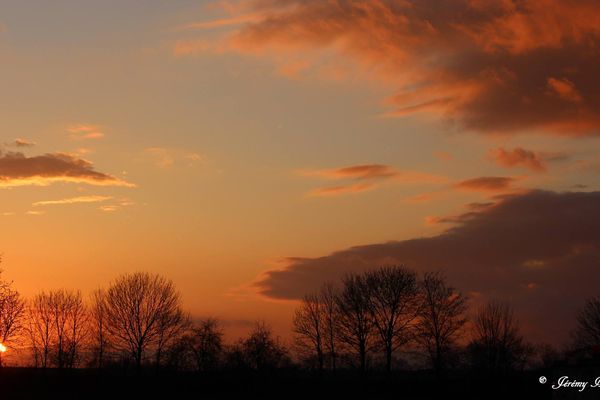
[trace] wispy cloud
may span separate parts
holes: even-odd
[[[13,145],[20,148],[27,147],[31,147],[35,146],[35,142],[29,141],[25,139],[17,138],[13,143],[15,144]]]
[[[128,198],[123,198],[117,201],[111,203],[113,204],[111,204],[101,205],[98,209],[105,212],[114,212],[126,207],[134,206],[136,203],[130,199]]]
[[[499,165],[507,168],[518,167],[523,167],[535,172],[545,172],[547,168],[547,161],[557,161],[566,159],[568,157],[563,153],[546,153],[533,151],[518,147],[511,149],[505,149],[501,147],[500,148],[492,149],[488,152],[490,158]]]
[[[359,183],[357,184],[353,184],[336,186],[317,188],[310,191],[306,196],[313,197],[326,197],[342,195],[347,194],[354,194],[364,192],[375,188],[375,185],[370,183]]]
[[[30,215],[35,216],[44,215],[45,213],[45,211],[34,210],[30,210],[26,212],[26,215]]]
[[[374,189],[381,186],[384,182],[391,183],[403,184],[420,183],[440,183],[448,181],[445,177],[431,174],[413,171],[403,171],[397,170],[390,166],[381,164],[362,164],[331,169],[305,169],[296,171],[297,175],[308,177],[315,177],[327,180],[344,181],[350,182],[346,184],[316,188],[310,191],[307,195],[310,197],[325,197],[359,193]]]
[[[455,184],[454,188],[465,190],[488,192],[498,192],[505,191],[511,188],[512,183],[516,180],[516,178],[510,177],[503,177],[487,176],[485,177],[479,177],[461,181]]]
[[[144,149],[144,155],[151,160],[154,165],[163,168],[168,168],[180,165],[184,165],[190,167],[202,162],[204,158],[198,153],[185,150],[160,147],[152,147]]]
[[[99,139],[104,137],[105,135],[102,130],[101,126],[97,125],[83,124],[76,124],[78,125],[73,125],[67,128],[67,131],[71,134],[70,137],[75,140],[88,139]]]
[[[322,177],[329,179],[344,179],[365,180],[384,179],[399,175],[399,172],[395,170],[390,166],[377,164],[365,164],[345,167],[334,169],[310,170],[301,170],[297,172],[301,175]]]
[[[85,203],[90,203],[101,202],[109,200],[113,198],[112,196],[89,195],[91,196],[82,196],[62,199],[56,200],[52,200],[40,201],[33,203],[33,206],[60,205],[68,204]]]

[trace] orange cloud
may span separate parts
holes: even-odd
[[[342,185],[340,186],[326,187],[314,189],[308,193],[308,197],[325,197],[341,195],[346,194],[353,194],[362,192],[373,189],[375,185],[368,183],[359,183],[361,184]]]
[[[518,147],[511,150],[502,148],[491,149],[488,153],[490,158],[499,165],[507,168],[518,167],[523,167],[535,172],[542,172],[546,171],[546,163],[548,162],[564,160],[569,157],[563,153],[545,153],[532,151]]]
[[[330,179],[345,179],[368,180],[373,179],[388,178],[399,175],[399,172],[395,170],[390,166],[377,164],[366,164],[364,165],[358,165],[345,167],[334,169],[317,170],[309,171],[300,171],[299,173],[303,175],[310,175],[322,177]]]
[[[308,193],[308,196],[313,197],[331,196],[344,194],[359,193],[376,188],[383,181],[399,183],[442,183],[447,180],[445,177],[424,173],[412,171],[399,171],[387,165],[377,164],[363,164],[333,169],[311,170],[301,170],[297,173],[303,176],[313,176],[331,180],[340,180],[359,181],[359,183],[329,187],[317,188]]]
[[[71,138],[76,140],[79,139],[98,139],[104,137],[104,133],[101,131],[101,127],[97,125],[80,124],[78,125],[73,125],[66,130],[71,133]]]
[[[82,196],[70,198],[61,199],[57,200],[52,200],[40,201],[33,203],[33,206],[60,205],[68,204],[85,203],[89,203],[100,202],[112,199],[112,196],[106,196],[92,195],[90,196]]]
[[[573,83],[566,78],[562,79],[557,79],[550,77],[548,80],[548,85],[557,95],[565,100],[572,102],[578,103],[583,101],[583,99]]]
[[[134,187],[135,185],[108,174],[95,171],[91,162],[65,153],[50,153],[38,156],[28,157],[18,152],[8,152],[0,155],[0,187],[35,185],[45,186],[55,182],[64,182],[83,183],[101,186],[119,186]]]
[[[488,192],[494,192],[505,191],[511,188],[511,184],[517,179],[510,177],[479,177],[475,178],[466,180],[459,182],[454,185],[454,188],[466,190]]]
[[[385,114],[401,116],[416,113],[427,113],[454,120],[466,129],[482,132],[511,132],[531,130],[577,135],[598,134],[600,126],[600,82],[597,78],[597,67],[600,63],[600,3],[593,1],[543,0],[527,2],[520,1],[456,0],[441,3],[434,0],[386,0],[364,1],[273,0],[266,2],[242,1],[242,14],[231,15],[230,19],[202,24],[201,28],[228,25],[232,27],[215,47],[226,50],[257,54],[274,55],[273,59],[284,62],[288,55],[295,61],[319,57],[325,52],[330,52],[358,67],[367,79],[386,81],[396,93],[387,100],[392,109]]]
[[[490,157],[491,156],[497,164],[506,167],[522,166],[536,172],[542,172],[546,169],[539,154],[532,151],[521,148],[515,148],[511,150],[507,150],[503,148],[489,150]]]
[[[14,140],[14,146],[19,147],[33,147],[35,144],[35,142],[32,142],[24,139],[18,138]]]

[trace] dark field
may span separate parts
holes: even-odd
[[[477,377],[472,374],[455,373],[444,379],[438,379],[429,372],[415,372],[373,373],[362,376],[354,372],[339,371],[334,374],[320,374],[293,370],[268,373],[230,372],[219,372],[202,374],[192,373],[176,373],[149,371],[139,375],[120,372],[100,372],[93,370],[70,370],[14,368],[4,368],[0,373],[1,399],[101,399],[124,398],[134,399],[153,398],[178,399],[262,398],[275,399],[299,398],[310,399],[342,399],[346,398],[377,399],[491,399],[502,399],[526,396],[531,399],[553,398],[549,383],[542,385],[537,381],[542,372],[527,372],[495,377]],[[598,394],[593,390],[588,389],[585,398]]]

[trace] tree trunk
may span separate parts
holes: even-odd
[[[366,347],[364,342],[362,342],[359,344],[360,366],[360,370],[361,372],[365,372],[366,370]]]
[[[388,373],[391,372],[392,366],[392,355],[393,351],[392,347],[392,343],[388,341],[388,343],[386,343],[386,347],[385,352],[386,350],[386,370]]]

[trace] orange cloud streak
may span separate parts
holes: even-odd
[[[395,88],[396,94],[387,100],[392,109],[386,115],[402,116],[415,113],[431,113],[458,122],[463,128],[481,132],[511,132],[533,130],[574,135],[597,134],[600,130],[600,81],[596,78],[600,57],[600,3],[589,0],[576,1],[558,0],[521,1],[457,0],[442,2],[431,0],[381,0],[367,1],[274,0],[267,2],[243,1],[241,9],[253,16],[246,21],[243,15],[234,15],[224,23],[234,26],[220,43],[208,47],[257,54],[277,53],[274,59],[285,62],[286,54],[295,60],[318,57],[325,51],[340,55],[362,69],[367,78],[385,81]],[[193,53],[193,49],[186,45],[185,53]],[[212,25],[221,26],[224,22],[217,20]],[[200,46],[197,51],[207,51],[206,46]]]

